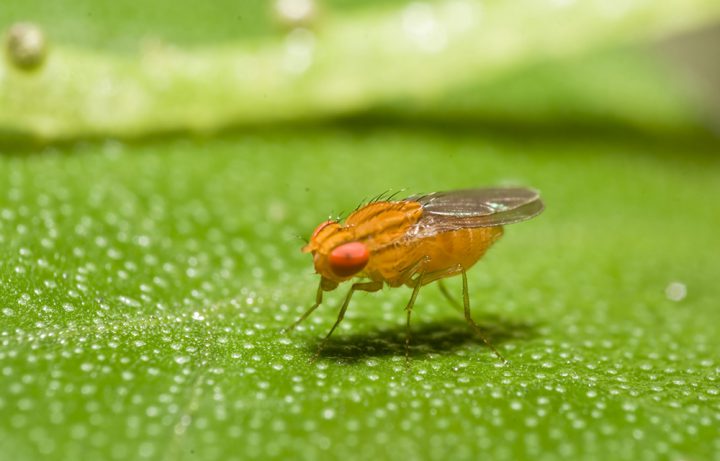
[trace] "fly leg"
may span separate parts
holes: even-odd
[[[405,342],[405,349],[406,363],[409,363],[410,356],[409,354],[410,346],[411,330],[410,325],[412,310],[420,288],[423,284],[423,275],[422,273],[416,277],[412,293],[407,305],[406,305],[405,309],[407,313],[406,329]]]
[[[442,279],[439,279],[437,285],[440,291],[443,295],[450,303],[453,307],[462,312],[464,307],[454,298],[452,296],[445,285]]]
[[[429,256],[424,256],[410,266],[402,270],[399,280],[407,286],[413,288],[413,290],[409,301],[405,308],[407,314],[405,342],[405,349],[406,363],[409,363],[409,352],[411,336],[411,332],[410,325],[412,310],[420,288],[423,285],[427,283],[423,267],[429,260]],[[416,275],[414,279],[412,277]]]
[[[507,361],[488,340],[483,334],[481,330],[471,317],[467,278],[465,270],[462,270],[463,290],[464,316],[469,325],[477,335],[494,353],[503,363],[507,363]]]
[[[325,337],[320,343],[313,359],[313,362],[319,356],[325,344],[335,330],[343,319],[352,296],[355,291],[359,290],[369,292],[375,292],[381,290],[383,286],[382,281],[375,281],[371,282],[359,282],[352,285],[340,309],[338,317],[335,323]]]
[[[289,326],[281,330],[283,334],[291,332],[293,330],[317,309],[321,303],[323,298],[323,287],[322,282],[319,286],[317,291],[315,303],[299,318],[295,322]]]

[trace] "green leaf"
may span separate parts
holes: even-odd
[[[413,104],[435,102],[460,86],[485,84],[481,91],[495,108],[516,105],[514,78],[534,64],[574,59],[608,49],[648,43],[706,23],[720,16],[720,4],[715,0],[627,0],[621,5],[608,4],[605,0],[545,3],[528,0],[510,3],[457,0],[368,9],[363,12],[330,16],[308,28],[297,28],[260,42],[246,38],[255,32],[245,31],[246,40],[191,48],[147,38],[132,53],[120,54],[50,41],[44,65],[30,72],[0,61],[0,128],[49,141],[100,136],[138,137],[169,131],[216,132],[228,126],[253,126],[258,124],[322,119],[357,114],[397,101]],[[612,66],[608,78],[606,69],[583,65],[583,61],[566,76],[563,67],[550,76],[552,97],[544,96],[532,75],[521,83],[522,102],[530,105],[530,120],[539,110],[541,117],[557,118],[568,105],[583,115],[610,114],[606,117],[662,130],[667,124],[684,126],[690,111],[682,102],[680,85],[664,85],[666,76],[655,60],[638,53],[626,57],[622,67]],[[640,74],[652,90],[661,81],[664,92],[645,91],[646,84],[633,84]],[[623,109],[626,94],[641,99],[631,110]],[[499,90],[491,85],[510,77],[509,85]],[[169,37],[178,32],[172,25],[161,27]],[[245,7],[258,14],[259,6]],[[508,116],[502,109],[493,115]],[[106,16],[105,22],[121,22]],[[540,68],[540,81],[547,78]]]
[[[719,407],[718,329],[719,217],[713,201],[719,194],[717,143],[639,138],[541,137],[517,130],[512,136],[428,127],[421,131],[394,127],[279,129],[241,133],[218,139],[172,139],[133,144],[114,142],[84,143],[0,156],[0,441],[3,459],[344,459],[717,459]],[[343,291],[328,294],[325,304],[290,337],[278,333],[312,303],[318,280],[297,236],[308,236],[316,224],[384,190],[405,188],[407,193],[509,183],[540,188],[548,210],[534,221],[507,227],[506,235],[468,275],[475,318],[510,363],[500,364],[432,285],[421,290],[414,313],[410,362],[405,362],[403,309],[410,292],[403,288],[358,294],[323,354],[312,363],[318,341],[333,323]],[[459,295],[457,279],[448,286]]]

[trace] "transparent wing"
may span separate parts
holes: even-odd
[[[412,196],[405,200],[419,202],[423,208],[423,214],[412,233],[425,235],[465,228],[500,226],[530,219],[542,212],[544,206],[537,191],[526,188],[488,188],[486,189],[471,189],[442,192]]]

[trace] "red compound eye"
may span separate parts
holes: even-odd
[[[369,259],[369,252],[365,244],[358,242],[350,242],[338,246],[332,250],[329,256],[329,263],[330,267],[335,274],[341,277],[345,277],[353,275],[362,270],[366,265]]]

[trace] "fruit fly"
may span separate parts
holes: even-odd
[[[312,254],[315,270],[321,277],[314,304],[294,323],[285,330],[292,330],[322,304],[323,292],[335,290],[341,283],[357,278],[362,279],[352,284],[342,304],[336,321],[321,343],[317,353],[342,321],[354,291],[376,292],[384,286],[397,287],[405,285],[413,289],[406,307],[406,355],[409,350],[411,313],[420,288],[426,284],[461,274],[464,316],[470,327],[500,359],[505,360],[485,337],[471,316],[466,273],[503,234],[503,226],[530,219],[542,212],[544,206],[537,191],[525,188],[486,188],[449,191],[412,196],[402,200],[375,200],[358,208],[341,223],[337,220],[327,220],[316,227],[308,244],[301,251]],[[449,297],[447,292],[441,285],[441,291]]]

